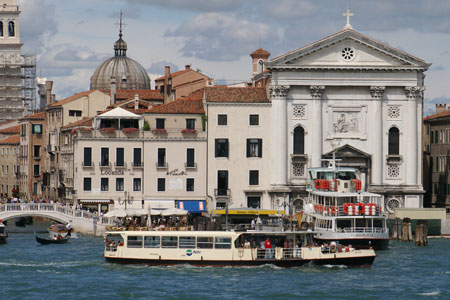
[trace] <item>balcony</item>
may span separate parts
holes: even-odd
[[[152,133],[157,134],[166,134],[167,132],[167,130],[162,128],[154,128],[156,129],[152,129]]]
[[[402,162],[402,155],[386,155],[386,159],[388,164],[401,164]]]
[[[144,167],[144,163],[142,162],[133,162],[132,165],[133,168],[142,168]]]
[[[92,168],[93,166],[93,165],[92,161],[88,162],[84,162],[83,160],[82,165],[82,167],[88,168]]]
[[[185,164],[185,168],[187,169],[196,170],[197,168],[197,163],[193,162],[186,162]]]
[[[291,154],[291,161],[294,163],[306,163],[308,159],[308,155],[306,154]]]
[[[120,169],[125,168],[123,169],[127,168],[127,163],[125,162],[119,163],[115,162],[114,165],[116,169]]]
[[[33,156],[33,159],[37,161],[41,159],[41,156],[39,155],[37,156]]]
[[[111,163],[109,162],[99,162],[99,165],[101,169],[110,168],[111,168]]]
[[[230,198],[231,192],[231,190],[229,189],[219,188],[214,190],[214,195],[217,200],[222,199],[220,200],[225,200]]]
[[[168,169],[168,163],[166,162],[157,162],[156,164],[156,168],[159,169]]]
[[[181,130],[181,133],[184,134],[193,134],[197,133],[197,130],[195,129],[185,129]]]

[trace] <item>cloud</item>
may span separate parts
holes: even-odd
[[[172,73],[179,70],[179,67],[176,65],[170,62],[166,61],[161,61],[157,62],[153,62],[150,68],[147,69],[147,72],[151,74],[165,75],[165,66],[170,66],[170,69],[171,73]]]
[[[192,19],[182,24],[172,31],[167,31],[166,36],[180,38],[184,44],[180,50],[182,54],[188,57],[196,57],[202,59],[209,60],[230,61],[238,59],[241,55],[248,55],[257,48],[259,43],[269,41],[273,43],[277,42],[277,34],[276,30],[267,24],[253,21],[248,19],[242,18],[234,14],[206,13],[198,15]]]
[[[429,98],[425,98],[424,105],[424,115],[427,116],[431,115],[436,113],[436,104],[443,104],[450,105],[450,99],[449,97],[441,96],[442,97]]]
[[[57,22],[55,18],[55,6],[45,3],[44,0],[22,0],[21,4],[20,29],[21,40],[24,44],[21,51],[25,54],[40,54],[43,50],[46,40],[57,33]]]
[[[243,0],[178,0],[122,0],[125,2],[133,5],[138,3],[142,4],[162,7],[167,9],[180,10],[184,10],[202,12],[232,11],[237,9],[243,5]]]
[[[79,47],[69,44],[60,44],[54,46],[46,51],[41,57],[38,64],[43,68],[44,75],[47,77],[54,76],[66,76],[73,75],[75,69],[86,69],[91,70],[91,75],[99,64],[111,56],[109,55],[96,53],[86,47]]]

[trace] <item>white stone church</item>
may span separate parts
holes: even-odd
[[[389,212],[398,207],[422,207],[423,201],[421,139],[423,108],[424,73],[430,65],[423,60],[366,36],[354,30],[347,21],[347,25],[342,31],[318,41],[265,62],[265,67],[272,73],[267,83],[272,103],[272,182],[271,187],[272,201],[285,202],[289,200],[299,207],[305,196],[306,170],[310,167],[319,167],[325,163],[321,159],[331,158],[334,150],[341,166],[355,167],[360,170],[365,188],[369,191],[385,195],[385,206]]]

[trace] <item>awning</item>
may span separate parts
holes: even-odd
[[[112,200],[110,199],[79,199],[79,202],[82,203],[100,204],[107,204],[112,203]]]
[[[206,212],[206,201],[204,200],[178,200],[176,204],[176,208],[183,209],[189,211],[189,213],[199,213]]]
[[[150,207],[152,209],[162,209],[175,208],[175,201],[173,200],[155,200],[145,199],[145,201],[146,205]]]
[[[230,208],[232,209],[228,209],[228,214],[237,215],[283,215],[286,213],[282,210],[274,210],[254,209],[249,208],[243,209],[236,209]],[[217,210],[218,209],[214,210],[210,210],[209,213],[212,214],[226,215],[226,211],[225,209],[221,209]]]

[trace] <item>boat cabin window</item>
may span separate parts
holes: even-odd
[[[218,249],[231,249],[231,238],[227,237],[216,237],[215,240],[215,248]]]
[[[339,219],[336,220],[337,224],[337,228],[340,229],[342,229],[352,227],[351,222],[351,220]]]
[[[195,237],[179,237],[179,248],[189,249],[194,248],[195,248]]]
[[[145,236],[144,241],[144,248],[160,248],[161,242],[161,237],[157,236]]]
[[[176,236],[163,236],[162,239],[162,244],[161,242],[162,248],[177,248],[178,246],[178,237]]]
[[[212,249],[213,247],[213,237],[198,237],[197,240],[197,248],[202,249]]]
[[[0,227],[0,234],[4,234],[5,232],[5,228],[4,227]]]
[[[128,236],[127,239],[127,247],[130,248],[142,248],[142,236]]]
[[[336,177],[336,179],[345,180],[357,179],[356,178],[356,176],[354,172],[337,172]]]
[[[123,239],[121,235],[117,234],[110,234],[105,237],[105,243],[106,245],[110,245],[113,241],[115,245],[123,245]]]
[[[382,228],[383,228],[383,220],[379,219],[373,219],[373,227]]]

